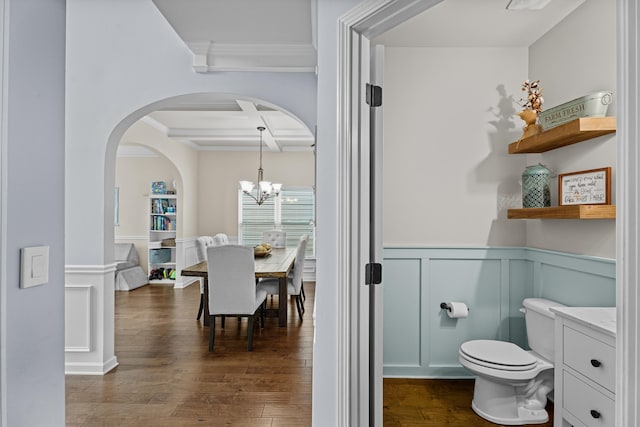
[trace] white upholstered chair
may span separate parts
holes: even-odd
[[[306,256],[306,248],[308,244],[308,235],[306,234],[302,234],[299,239],[299,241],[298,245],[300,245],[303,240],[305,241],[305,248],[303,252],[305,252],[304,256]],[[301,294],[303,301],[306,300],[306,297],[304,289],[304,282],[301,278]]]
[[[282,248],[286,247],[286,232],[282,230],[264,230],[263,233],[262,242],[270,244],[273,248]]]
[[[296,306],[301,321],[305,310],[302,295],[304,265],[304,261],[307,243],[307,239],[300,238],[296,253],[296,257],[292,273],[287,279],[287,289],[288,295],[295,296]],[[278,295],[279,281],[275,278],[268,278],[260,281],[258,285],[258,289],[264,289],[268,295]],[[285,304],[285,301],[279,301],[278,304]]]
[[[207,248],[210,321],[209,351],[213,351],[215,332],[215,316],[229,316],[248,317],[248,351],[252,351],[253,339],[254,319],[259,314],[262,328],[264,325],[264,316],[263,307],[266,297],[266,291],[256,286],[255,281],[255,265],[253,248],[239,245],[222,245]]]
[[[213,236],[213,246],[218,246],[225,245],[229,244],[228,236],[224,233],[217,233],[217,234]]]
[[[207,248],[214,245],[214,238],[207,236],[201,236],[196,239],[196,255],[198,263],[207,260]],[[201,317],[204,306],[204,284],[203,279],[200,279],[200,300],[198,312],[197,317],[198,321]]]

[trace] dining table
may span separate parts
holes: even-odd
[[[257,280],[263,278],[277,278],[279,283],[278,292],[278,309],[265,309],[265,316],[278,317],[280,327],[286,326],[287,322],[287,299],[288,295],[287,284],[287,278],[292,269],[295,262],[296,254],[296,248],[271,248],[270,252],[264,256],[260,255],[256,255],[255,260],[255,276]],[[199,277],[203,279],[204,295],[204,325],[208,326],[210,322],[209,302],[208,293],[208,264],[206,260],[196,264],[186,267],[181,270],[181,275]]]

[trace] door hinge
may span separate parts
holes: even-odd
[[[382,105],[382,87],[378,86],[367,83],[366,86],[366,100],[367,104],[371,107],[378,107]]]
[[[374,285],[382,283],[382,265],[379,263],[369,263],[365,265],[365,285]]]

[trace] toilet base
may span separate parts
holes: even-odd
[[[540,424],[548,422],[549,418],[548,414],[542,402],[535,402],[539,404],[527,404],[522,400],[524,396],[516,394],[516,388],[521,388],[515,384],[501,383],[488,380],[482,377],[476,377],[475,382],[474,395],[472,403],[472,409],[481,417],[496,424],[509,425]]]
[[[546,410],[528,410],[524,408],[518,408],[518,418],[505,418],[495,417],[490,414],[484,412],[475,405],[475,402],[472,402],[472,408],[476,414],[488,421],[492,422],[496,424],[507,425],[541,424],[547,423],[549,419],[548,414]]]

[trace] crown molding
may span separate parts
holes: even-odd
[[[217,43],[210,41],[185,42],[194,55],[193,66],[194,71],[202,73],[225,71],[251,71],[274,72],[315,72],[316,66],[316,50],[312,44],[253,44],[231,43]]]

